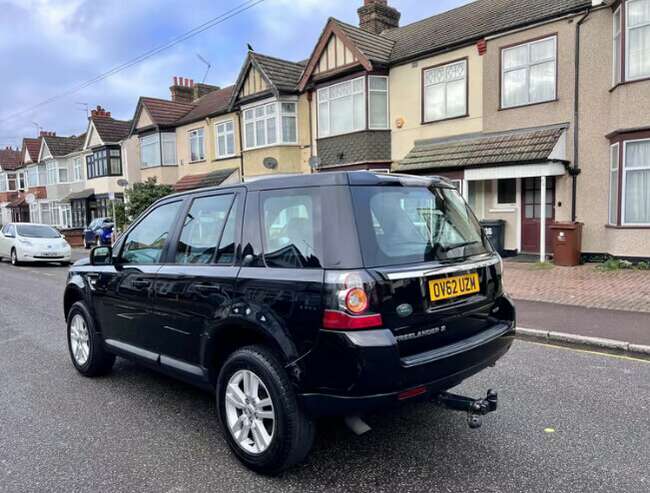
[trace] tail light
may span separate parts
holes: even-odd
[[[326,288],[325,299],[325,310],[323,318],[323,328],[331,330],[356,330],[381,327],[383,323],[381,315],[373,310],[373,306],[377,306],[375,283],[368,273],[364,271],[345,272],[335,271],[326,272],[325,284]]]

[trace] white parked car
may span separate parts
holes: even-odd
[[[9,223],[3,227],[0,233],[0,260],[4,258],[9,259],[13,265],[18,265],[22,262],[58,262],[67,266],[71,261],[71,247],[61,234],[49,225],[25,223]]]

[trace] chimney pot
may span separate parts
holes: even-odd
[[[173,79],[173,84],[174,86],[178,85],[178,80],[177,76],[174,76]]]
[[[399,22],[402,14],[396,9],[388,5],[388,0],[364,0],[364,4],[358,9],[358,13],[360,22],[359,25],[362,30],[375,34],[379,34],[388,29],[399,27]]]

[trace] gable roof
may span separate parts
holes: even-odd
[[[40,138],[24,138],[22,145],[21,162],[25,163],[26,159],[26,153],[28,153],[31,159],[34,163],[38,161],[39,152],[40,150],[41,142]]]
[[[568,129],[566,124],[490,133],[479,133],[448,138],[421,140],[416,142],[413,148],[402,161],[395,166],[395,172],[422,170],[506,165],[511,164],[522,164],[548,161],[552,159],[552,154],[562,135]]]
[[[119,142],[128,136],[133,121],[126,121],[118,120],[108,117],[103,117],[97,116],[90,119],[95,129],[104,143],[115,143]]]
[[[365,31],[360,28],[343,22],[336,19],[332,19],[356,46],[371,62],[386,64],[390,61],[392,52],[394,48],[395,41],[391,39]]]
[[[8,147],[4,149],[0,149],[0,170],[12,171],[21,167],[21,154],[20,150]]]
[[[566,14],[578,12],[592,6],[591,0],[564,0],[560,1],[538,0],[479,0],[402,27],[385,31],[380,36],[395,43],[390,58],[392,64],[449,47],[458,46],[476,41],[490,35],[550,19]]]
[[[257,69],[270,87],[271,91],[277,96],[282,92],[298,92],[298,85],[302,74],[305,68],[306,61],[297,62],[293,62],[262,54],[251,51],[249,51],[233,89],[230,107],[232,108],[240,92],[245,81],[251,66]]]
[[[229,112],[229,106],[234,90],[235,86],[232,85],[225,88],[209,92],[209,93],[196,100],[194,108],[188,113],[176,122],[176,125],[182,125],[200,120],[209,117]]]
[[[51,155],[54,157],[61,157],[83,149],[84,142],[85,142],[86,135],[85,133],[79,136],[64,137],[56,136],[46,136],[42,137],[43,144],[47,146]]]
[[[130,135],[134,132],[142,110],[146,109],[154,125],[158,127],[167,127],[172,126],[178,120],[190,112],[196,106],[192,103],[178,102],[143,96],[139,99],[134,117],[132,121]]]

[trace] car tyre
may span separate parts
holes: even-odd
[[[251,469],[262,474],[275,475],[305,459],[311,449],[315,434],[315,426],[313,420],[306,415],[299,405],[294,389],[282,364],[274,352],[262,346],[248,346],[236,351],[229,356],[219,374],[216,392],[218,413],[226,438],[231,449],[242,463]],[[261,405],[270,400],[264,409],[258,408],[259,416],[255,410],[256,403],[251,404],[254,410],[248,409],[248,417],[244,415],[244,410],[233,403],[233,385],[240,375],[259,378],[255,400]],[[259,425],[262,419],[257,419],[262,413],[266,415],[273,414],[273,419],[264,419],[264,426],[267,433],[261,438]],[[240,427],[240,433],[248,432],[241,441],[236,438],[238,420],[232,425],[235,417],[245,420]],[[238,389],[245,391],[238,396],[247,396],[245,380]],[[266,447],[259,447],[258,442],[265,443],[270,436]],[[248,420],[253,414],[256,419]]]
[[[95,377],[104,375],[111,371],[115,361],[115,355],[107,352],[103,345],[101,335],[97,332],[93,318],[83,302],[77,302],[72,305],[67,318],[67,337],[69,353],[73,364],[80,373],[87,377]]]
[[[19,266],[22,264],[21,263],[18,259],[17,252],[15,248],[12,248],[10,255],[10,260],[12,265],[15,266]]]

